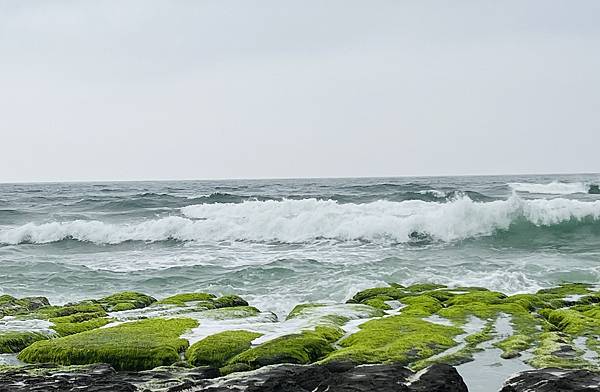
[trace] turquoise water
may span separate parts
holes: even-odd
[[[241,294],[256,306],[282,314],[301,301],[343,301],[360,289],[390,282],[408,283],[430,281],[453,285],[479,285],[509,293],[532,291],[564,281],[600,282],[600,195],[589,194],[590,185],[600,183],[600,175],[326,179],[28,184],[0,184],[0,292],[18,296],[43,295],[57,303],[98,296],[121,290],[136,290],[158,296],[187,291]]]

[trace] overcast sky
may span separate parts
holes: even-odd
[[[273,0],[107,1],[28,1],[0,0],[0,182],[23,181],[300,177],[585,172],[600,172],[600,0],[528,1]]]

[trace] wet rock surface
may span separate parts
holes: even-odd
[[[596,372],[585,370],[568,370],[548,368],[523,372],[507,380],[501,392],[596,392],[600,390],[600,372]]]
[[[0,391],[92,391],[103,392],[114,391],[118,392],[141,391],[188,391],[227,392],[236,391],[257,392],[340,392],[363,391],[394,392],[466,392],[467,388],[455,369],[447,365],[434,365],[418,375],[399,365],[364,365],[358,366],[348,363],[332,363],[325,365],[278,365],[266,367],[256,371],[217,378],[218,373],[217,369],[207,367],[197,368],[187,368],[167,367],[141,372],[116,372],[110,365],[102,364],[77,368],[56,368],[49,365],[28,366],[17,370],[0,373]]]

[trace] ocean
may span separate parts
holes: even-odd
[[[42,295],[59,304],[130,289],[161,297],[180,292],[203,291],[219,294],[236,293],[261,309],[284,315],[295,305],[304,302],[343,302],[359,290],[392,282],[407,284],[425,281],[450,285],[482,286],[507,293],[532,292],[565,281],[600,283],[600,195],[587,193],[592,185],[600,183],[600,175],[563,175],[247,180],[199,181],[0,184],[0,294],[19,296]]]

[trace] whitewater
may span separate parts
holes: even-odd
[[[600,183],[598,174],[566,176],[518,176],[212,181],[57,184],[0,184],[0,294],[47,296],[55,302],[66,302],[124,290],[137,290],[159,296],[187,290],[242,294],[267,310],[283,313],[297,303],[308,301],[341,301],[359,289],[392,282],[407,284],[424,281],[455,285],[480,285],[511,293],[528,292],[569,280],[600,282],[600,195],[588,193],[592,185]]]

